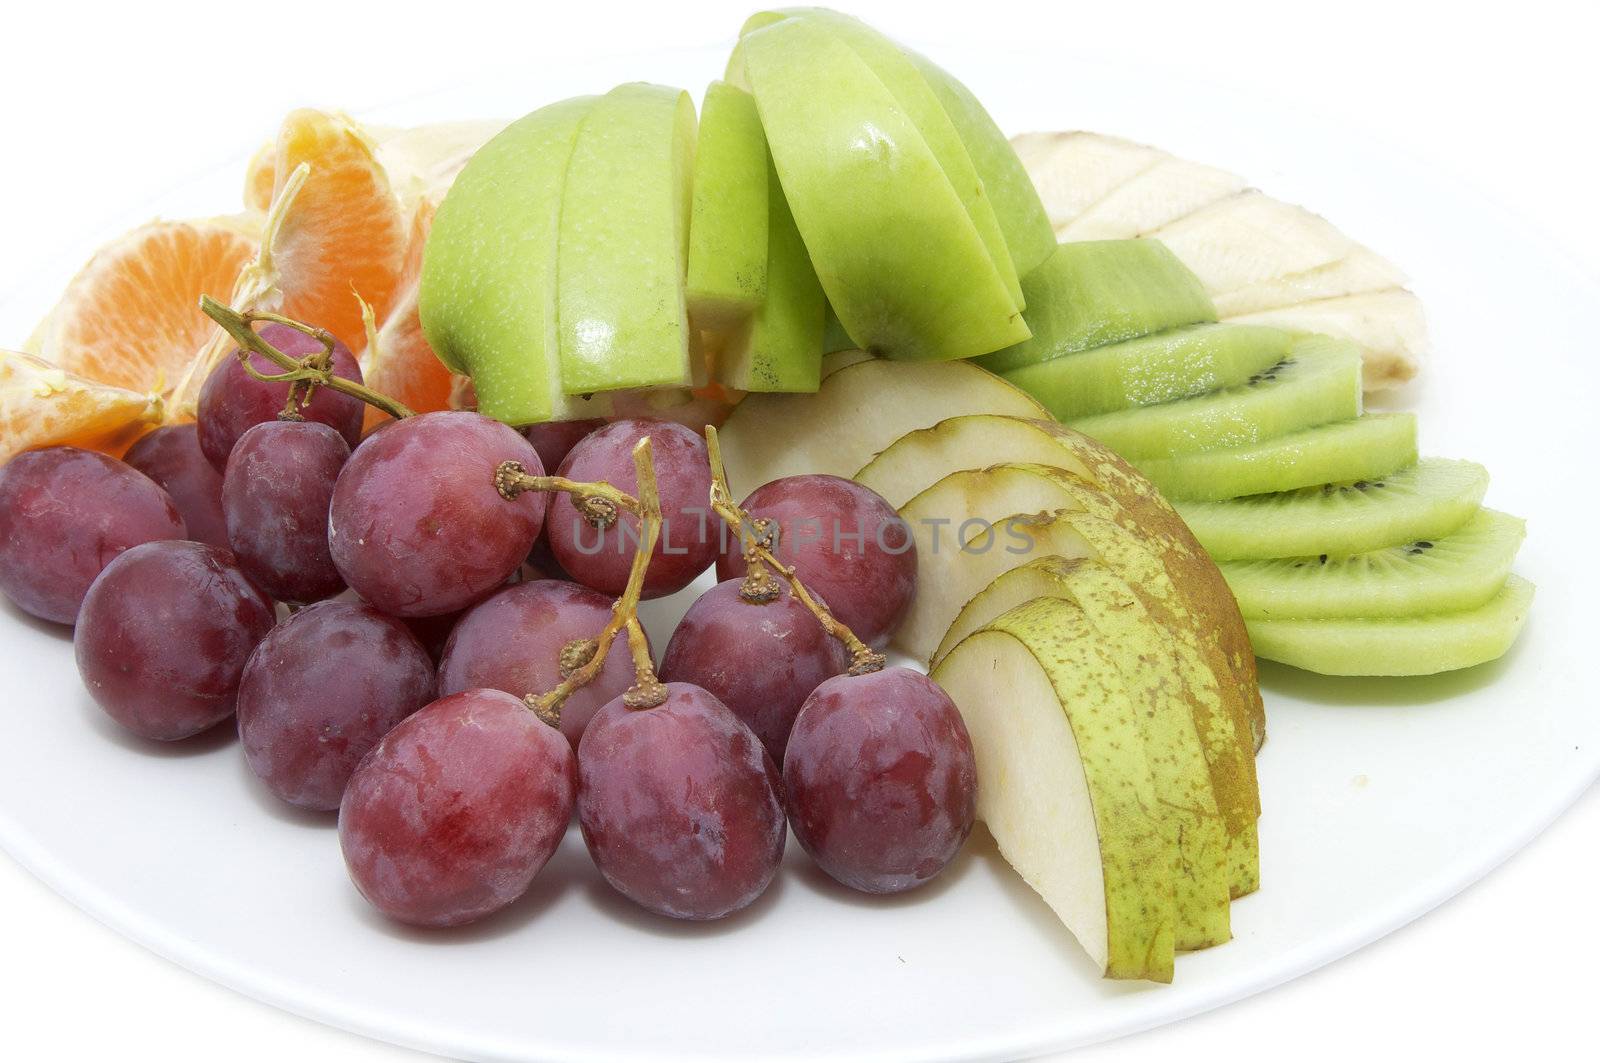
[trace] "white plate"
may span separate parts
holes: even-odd
[[[1246,174],[1275,194],[1307,204],[1408,267],[1430,308],[1439,351],[1417,396],[1426,452],[1484,460],[1495,475],[1489,503],[1529,517],[1530,536],[1517,567],[1541,587],[1523,642],[1502,663],[1430,681],[1333,681],[1266,666],[1271,738],[1261,758],[1263,890],[1235,905],[1231,944],[1180,959],[1172,987],[1103,983],[1044,905],[1003,865],[983,831],[937,885],[898,900],[871,900],[832,886],[792,844],[780,881],[750,910],[717,926],[684,926],[646,916],[599,881],[574,831],[523,903],[488,924],[451,933],[413,934],[376,918],[348,884],[329,820],[287,812],[252,782],[226,730],[177,747],[154,748],[121,735],[80,689],[67,635],[8,612],[0,621],[0,681],[8,723],[0,751],[0,842],[21,862],[95,916],[161,954],[243,992],[316,1019],[403,1044],[476,1060],[706,1059],[763,1056],[926,1059],[1014,1057],[1129,1033],[1241,998],[1329,962],[1420,915],[1496,866],[1552,820],[1600,773],[1600,716],[1579,680],[1579,662],[1593,659],[1578,608],[1597,591],[1586,554],[1595,526],[1573,464],[1592,455],[1594,286],[1560,254],[1460,187],[1304,116],[1271,113],[1257,101],[1139,71],[1062,64],[1026,54],[939,55],[969,81],[1007,129],[1088,127],[1139,138]],[[721,71],[721,50],[554,63],[369,116],[387,122],[513,114],[555,98],[641,77],[698,88]],[[239,174],[231,168],[177,191],[155,207],[178,217],[232,210]],[[75,263],[0,304],[0,339],[21,340]],[[660,647],[683,597],[650,609]]]

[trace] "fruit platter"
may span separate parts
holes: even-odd
[[[1468,193],[1269,109],[1117,70],[1052,71],[1046,93],[1025,66],[975,54],[923,55],[841,11],[757,11],[722,48],[557,64],[379,115],[294,110],[229,180],[174,192],[172,205],[0,307],[0,667],[15,733],[0,751],[0,846],[100,919],[179,963],[274,1004],[375,1037],[470,1059],[1005,1058],[1113,1037],[1235,1000],[1342,956],[1446,900],[1529,840],[1600,773],[1600,729],[1581,685],[1585,580],[1556,567],[1587,529],[1555,454],[1579,453],[1593,365],[1577,358],[1595,293],[1544,246]],[[1578,379],[1556,394],[1517,363],[1533,347]],[[1471,216],[1476,249],[1462,262],[1458,220]]]

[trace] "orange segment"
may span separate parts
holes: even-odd
[[[423,336],[418,309],[422,253],[435,210],[433,202],[423,201],[414,216],[401,284],[389,317],[381,326],[369,330],[367,347],[360,360],[365,382],[371,388],[397,399],[417,413],[448,409],[453,385],[452,374],[438,359]],[[367,413],[368,427],[386,416],[370,406]]]
[[[363,340],[362,299],[372,307],[379,320],[387,320],[405,258],[410,230],[405,215],[371,143],[357,124],[345,116],[305,109],[289,114],[277,139],[273,189],[275,198],[284,191],[297,167],[307,163],[310,172],[284,212],[278,229],[269,235],[272,279],[281,295],[280,313],[329,330],[355,349]]]
[[[0,465],[22,450],[56,444],[83,446],[118,454],[149,426],[161,420],[161,402],[155,396],[97,383],[68,373],[36,356],[0,350]]]
[[[154,222],[141,227],[100,250],[73,280],[37,335],[37,353],[61,369],[96,382],[143,393],[173,387],[215,326],[196,308],[201,293],[226,298],[243,266],[255,257],[257,247],[248,218],[195,222]]]

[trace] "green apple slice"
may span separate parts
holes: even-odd
[[[1022,342],[978,359],[983,367],[1001,374],[1029,365],[1190,324],[1217,321],[1216,310],[1200,281],[1166,246],[1155,240],[1087,241],[1063,244],[1026,278],[1023,290],[1027,307],[1025,318],[1033,335]]]
[[[769,214],[765,297],[742,330],[729,340],[718,369],[722,382],[735,389],[748,392],[815,392],[820,384],[826,305],[824,294],[788,207],[774,170],[769,168],[767,202]]]
[[[958,646],[933,675],[958,706],[973,740],[980,780],[978,810],[1004,856],[1053,909],[1108,978],[1171,981],[1174,944],[1174,846],[1153,813],[1158,798],[1141,735],[1137,708],[1127,692],[1112,656],[1077,605],[1057,598],[1041,598],[1013,609]]]
[[[922,55],[908,50],[907,55],[916,65],[939,98],[961,138],[983,184],[1005,238],[1017,273],[1024,278],[1051,255],[1057,242],[1040,196],[1010,142],[972,92],[960,81]]]
[[[1104,346],[1023,367],[1005,374],[1006,378],[1036,397],[1064,423],[1085,417],[1191,397],[1240,384],[1277,363],[1288,353],[1292,335],[1284,330],[1261,326],[1201,323]]]
[[[755,98],[785,194],[823,287],[848,334],[877,353],[894,358],[936,360],[964,358],[1009,346],[1028,337],[1027,326],[981,237],[934,154],[889,89],[850,47],[809,19],[786,18],[749,33],[740,41],[738,60]]]
[[[830,303],[826,308],[823,348],[825,354],[859,349],[859,345],[847,334]],[[872,356],[866,352],[862,352],[863,358]]]
[[[744,90],[718,80],[707,87],[701,111],[698,142],[695,155],[686,288],[689,315],[697,330],[725,330],[740,323],[755,311],[766,294],[768,259],[768,152],[754,100]]]
[[[425,251],[419,295],[419,315],[428,344],[451,370],[472,376],[480,412],[510,424],[526,424],[561,417],[566,404],[561,385],[556,286],[559,223],[568,162],[580,126],[595,104],[594,97],[580,97],[549,105],[512,124],[473,154],[437,210]]]
[[[695,116],[691,98],[679,89],[643,84],[620,85],[598,101],[582,123],[570,159],[562,208],[557,279],[562,383],[568,395],[620,389],[690,384],[691,376],[689,331],[684,293]]]
[[[1020,390],[966,361],[911,363],[869,358],[826,375],[818,391],[811,395],[751,394],[738,405],[721,430],[731,488],[740,495],[779,477],[808,473],[822,473],[848,477],[900,436],[955,415],[993,411],[1035,418],[1046,416],[1044,409]]]

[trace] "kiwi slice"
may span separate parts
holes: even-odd
[[[1454,534],[1436,540],[1426,539],[1340,558],[1327,555],[1248,561],[1226,561],[1218,564],[1246,619],[1290,619],[1412,616],[1477,608],[1489,600],[1502,586],[1525,534],[1524,520],[1492,510],[1483,508]]]
[[[1383,478],[1336,483],[1222,501],[1178,504],[1179,513],[1211,556],[1218,561],[1327,555],[1338,557],[1421,540],[1435,540],[1455,532],[1478,511],[1490,479],[1484,466],[1468,461],[1426,458],[1414,466]]]
[[[1152,406],[1130,409],[1071,421],[1069,426],[1096,439],[1129,460],[1164,457],[1256,443],[1315,426],[1356,417],[1361,413],[1361,354],[1353,344],[1323,336],[1307,335],[1296,338],[1285,355],[1276,363],[1251,375],[1244,383],[1207,394]]]
[[[1267,326],[1204,323],[1174,329],[1027,366],[1006,374],[1007,379],[1037,397],[1058,419],[1064,421],[1196,396],[1241,384],[1279,362],[1290,351],[1291,333]]]
[[[1324,675],[1363,676],[1402,676],[1425,675],[1470,667],[1499,658],[1511,647],[1524,624],[1534,596],[1534,584],[1511,574],[1499,592],[1487,603],[1471,610],[1393,619],[1251,620],[1247,627],[1258,656]]]
[[[1300,431],[1252,445],[1219,449],[1169,458],[1136,459],[1133,463],[1172,501],[1213,501],[1332,483],[1383,478],[1417,463],[1416,416],[1410,412],[1367,415]]]
[[[1201,282],[1165,245],[1154,239],[1076,242],[1059,245],[1055,252],[1023,279],[1024,319],[1032,334],[1029,339],[976,359],[981,367],[1000,374],[1027,365],[1185,325],[1218,320],[1215,309]]]

